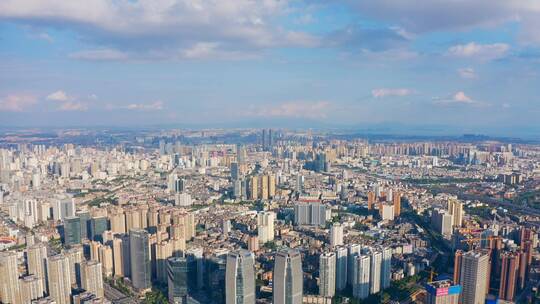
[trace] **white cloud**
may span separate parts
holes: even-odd
[[[399,97],[411,95],[413,92],[413,90],[405,88],[379,88],[377,89],[373,89],[371,92],[372,96],[376,98],[382,98],[392,96],[401,96]]]
[[[14,95],[9,95],[1,99],[0,100],[0,112],[21,112],[34,105],[38,102],[36,96],[24,94],[18,95],[12,94]]]
[[[441,105],[448,105],[446,106],[455,105],[466,105],[483,106],[487,106],[490,104],[480,101],[476,100],[469,96],[464,92],[463,91],[459,91],[454,94],[448,98],[434,98],[434,104]]]
[[[254,116],[272,118],[270,117],[279,118],[300,118],[319,119],[323,119],[327,117],[328,111],[331,105],[329,101],[317,101],[313,102],[303,101],[294,101],[292,102],[288,102],[276,105],[266,106],[253,106],[248,110],[243,113],[246,116]]]
[[[474,69],[469,67],[465,68],[461,68],[457,70],[459,76],[465,79],[473,79],[477,78],[477,75]]]
[[[476,58],[487,61],[492,60],[498,59],[506,56],[510,50],[510,46],[504,43],[486,44],[478,44],[474,42],[469,42],[471,43],[458,45],[453,46],[448,49],[447,54],[454,57],[467,58]]]
[[[123,60],[128,58],[128,54],[117,50],[111,49],[97,49],[95,50],[85,50],[69,54],[69,57],[74,59],[85,60],[105,61],[112,60]]]
[[[58,90],[50,94],[46,97],[47,100],[58,101],[66,101],[70,99],[66,93],[62,90]]]
[[[289,0],[243,0],[227,1],[205,0],[190,1],[182,0],[147,0],[131,1],[93,0],[90,6],[86,0],[2,0],[0,4],[0,19],[15,21],[25,24],[38,24],[48,26],[61,27],[78,32],[82,36],[90,39],[107,48],[103,49],[89,50],[71,54],[72,58],[91,60],[121,60],[128,56],[145,57],[154,52],[170,54],[174,56],[175,52],[164,52],[170,50],[181,50],[199,46],[199,52],[202,43],[216,43],[220,49],[235,52],[255,52],[267,48],[285,46],[312,46],[318,40],[308,33],[290,31],[276,25],[274,21],[290,12]]]
[[[88,104],[76,101],[74,97],[69,95],[63,90],[59,90],[52,93],[45,97],[47,98],[45,99],[59,103],[59,106],[55,110],[62,111],[84,111],[88,110]]]

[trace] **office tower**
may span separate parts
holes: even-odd
[[[390,287],[391,279],[391,268],[392,252],[392,248],[388,247],[383,247],[381,251],[382,253],[381,277],[381,288],[384,289]]]
[[[238,180],[240,175],[240,171],[239,164],[236,162],[232,162],[230,165],[231,178],[233,181],[237,181]]]
[[[339,223],[335,223],[331,226],[330,233],[330,245],[333,247],[340,245],[343,245],[343,225]]]
[[[370,293],[371,264],[371,260],[370,256],[366,255],[359,255],[354,258],[354,264],[353,266],[354,270],[353,289],[353,296],[358,299],[364,299],[368,297]]]
[[[250,189],[249,198],[251,200],[256,200],[259,198],[258,195],[258,178],[257,176],[253,176],[252,178],[251,176],[249,188]]]
[[[88,234],[90,217],[90,213],[87,211],[80,211],[76,213],[76,216],[79,217],[80,221],[81,235],[81,239],[88,239]]]
[[[61,254],[47,258],[47,273],[49,293],[51,298],[55,300],[57,304],[70,304],[71,288],[71,280],[69,259],[65,256]]]
[[[18,269],[17,253],[14,251],[7,251],[5,252],[0,252],[0,302],[5,303],[10,303],[17,304],[21,303],[21,296],[18,282],[19,278]]]
[[[187,259],[188,265],[188,289],[190,293],[199,291],[204,285],[204,270],[203,247],[196,247],[185,250],[185,254]]]
[[[133,229],[129,231],[130,257],[132,283],[134,287],[139,290],[147,289],[151,287],[151,270],[149,246],[149,237],[148,232],[142,229]]]
[[[343,246],[338,246],[335,251],[336,255],[336,290],[340,291],[346,288],[348,275],[347,273],[348,259],[348,252],[347,248]]]
[[[100,298],[104,298],[104,291],[102,273],[102,266],[100,262],[94,261],[86,261],[81,264],[81,287],[88,292],[90,292],[96,296]]]
[[[376,250],[372,250],[370,256],[371,260],[370,261],[370,271],[371,269],[370,276],[370,293],[376,293],[380,291],[381,289],[381,281],[382,259],[382,254],[380,251]]]
[[[90,226],[89,237],[91,240],[98,241],[103,243],[102,235],[107,229],[108,231],[108,222],[106,217],[96,217],[90,219]]]
[[[333,297],[335,294],[336,272],[336,255],[332,252],[320,254],[319,265],[319,295],[325,297]]]
[[[82,243],[81,242],[81,222],[80,218],[76,217],[67,217],[64,219],[63,232],[63,239],[65,246],[69,246]]]
[[[279,251],[275,256],[273,276],[273,304],[302,304],[303,288],[303,277],[301,256],[298,251],[291,250]]]
[[[295,216],[295,225],[301,225],[324,226],[326,223],[326,205],[319,203],[299,203],[294,206]]]
[[[171,257],[167,259],[167,275],[168,291],[169,303],[176,304],[186,304],[184,300],[188,294],[187,279],[188,281],[188,269],[186,257],[181,257]]]
[[[206,291],[211,303],[221,304],[225,304],[226,290],[225,292],[226,284],[226,255],[221,255],[219,256],[211,256],[207,258],[205,268],[205,274],[206,272],[205,281]]]
[[[394,215],[395,217],[399,217],[401,213],[401,193],[397,192],[393,194],[393,198]]]
[[[152,260],[153,266],[153,270],[155,269],[156,274],[155,275],[158,281],[163,283],[167,283],[167,259],[173,255],[172,242],[162,241],[155,245],[155,259]]]
[[[427,295],[426,300],[426,304],[458,304],[461,290],[461,285],[454,285],[452,281],[448,280],[443,280],[441,281],[428,282],[426,286]]]
[[[447,203],[447,208],[448,214],[452,215],[452,226],[455,227],[461,227],[463,222],[463,203],[455,199],[449,199]]]
[[[31,303],[32,301],[43,297],[44,292],[43,288],[43,284],[41,279],[34,275],[29,275],[19,279],[19,286],[21,299],[21,303]]]
[[[254,257],[252,253],[246,250],[232,251],[227,255],[226,276],[226,304],[254,304],[256,296],[255,291]]]
[[[489,255],[487,252],[479,251],[468,251],[470,252],[456,254],[456,260],[460,259],[455,265],[460,265],[459,274],[459,281],[455,283],[459,283],[462,287],[461,304],[483,304],[485,301],[488,286],[489,276]]]
[[[81,288],[80,275],[80,271],[81,264],[84,260],[84,253],[82,245],[78,245],[63,251],[63,254],[68,258],[70,269],[70,280],[72,284],[77,284]]]
[[[503,300],[509,301],[513,301],[518,284],[517,280],[518,280],[520,261],[520,254],[517,252],[502,252],[500,255],[500,267],[501,267],[499,291],[499,298]]]
[[[371,191],[369,191],[367,195],[368,199],[368,210],[372,210],[375,203],[376,197],[375,192]]]
[[[361,250],[361,246],[358,244],[349,244],[347,248],[347,256],[348,254],[347,263],[347,284],[352,287],[355,283],[356,277],[356,271],[355,262],[356,258],[360,255]]]
[[[47,287],[46,268],[45,269],[47,254],[47,246],[43,243],[37,243],[27,248],[27,266],[28,274],[36,276],[41,282],[41,289],[45,292],[47,291]]]
[[[274,230],[275,212],[264,211],[257,214],[257,219],[258,239],[260,244],[264,244],[270,241],[274,241]]]
[[[447,238],[451,236],[453,232],[452,229],[452,215],[445,211],[440,209],[433,209],[432,211],[431,222],[432,225],[436,230],[438,232],[442,235]]]

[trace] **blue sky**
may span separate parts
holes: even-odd
[[[419,126],[437,126],[455,132],[478,132],[509,135],[540,134],[540,2],[533,0],[375,0],[358,1],[276,0],[92,0],[5,0],[0,3],[0,126],[62,126],[182,124],[187,125],[267,126],[348,127],[376,125]]]

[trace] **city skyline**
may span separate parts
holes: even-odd
[[[178,1],[98,1],[90,8],[82,2],[42,1],[2,1],[0,10],[0,125],[13,127],[116,126],[187,125],[185,126],[334,128],[341,129],[380,129],[403,133],[446,134],[478,133],[494,135],[537,137],[540,133],[536,118],[540,114],[539,81],[540,36],[536,28],[540,19],[540,6],[533,1],[442,1],[419,4],[409,1],[367,1],[361,4],[350,1],[330,4],[316,1],[242,1],[226,2],[198,1],[193,3]]]

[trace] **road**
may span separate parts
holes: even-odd
[[[117,304],[135,304],[139,303],[137,300],[123,294],[123,293],[116,289],[112,287],[107,283],[104,282],[104,292],[105,298],[111,301],[112,303]]]

